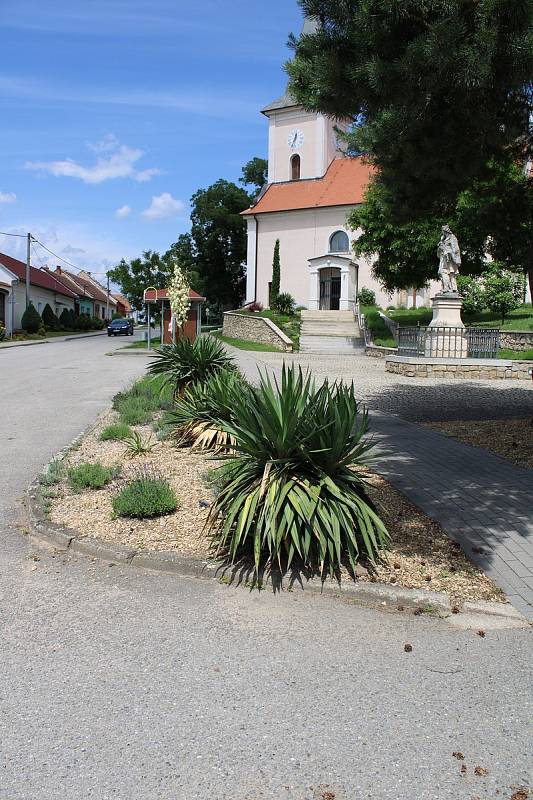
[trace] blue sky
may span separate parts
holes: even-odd
[[[145,249],[163,250],[188,228],[190,195],[221,177],[237,181],[242,165],[254,155],[267,156],[267,122],[258,109],[282,93],[286,82],[282,66],[288,55],[286,43],[289,32],[301,30],[301,15],[296,0],[228,0],[224,1],[156,0],[2,0],[0,64],[0,231],[33,233],[42,243],[79,267],[101,272],[123,257],[133,257]],[[23,257],[24,240],[0,236],[0,251]],[[35,266],[57,263],[35,244],[33,258]]]

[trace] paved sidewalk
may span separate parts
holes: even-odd
[[[529,620],[533,621],[533,471],[515,465],[486,451],[468,445],[392,414],[371,411],[371,429],[382,451],[390,453],[374,468],[416,505],[437,521],[451,538],[460,543],[463,550],[507,595],[510,601]],[[249,380],[257,380],[257,368],[279,374],[280,363],[262,361],[262,354],[245,353],[232,349],[241,369]]]
[[[487,452],[394,416],[375,412],[371,416],[371,428],[381,450],[390,453],[375,467],[377,471],[421,509],[437,521],[452,539],[458,542],[471,559],[504,590],[515,607],[533,622],[533,473]]]
[[[97,337],[107,335],[107,331],[105,330],[78,334],[72,333],[61,336],[32,340],[10,341],[5,341],[0,344],[0,350],[9,349],[16,347],[26,347],[35,345],[56,343]]]

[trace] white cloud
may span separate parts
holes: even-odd
[[[119,219],[124,219],[130,215],[132,210],[130,206],[126,204],[118,208],[115,212],[115,216]]]
[[[16,200],[16,194],[12,192],[6,192],[8,193],[0,192],[0,204],[5,204],[14,203]]]
[[[156,220],[163,219],[178,215],[184,208],[184,204],[180,200],[173,198],[170,193],[165,192],[158,196],[153,196],[149,207],[142,212],[142,216],[146,219],[151,220]]]
[[[47,162],[27,162],[24,168],[32,170],[46,172],[55,176],[70,177],[79,179],[88,184],[99,184],[109,180],[120,178],[129,178],[139,182],[145,182],[155,175],[162,172],[156,168],[150,168],[142,170],[137,170],[135,165],[145,153],[140,149],[122,145],[118,141],[111,133],[104,140],[92,145],[88,145],[97,155],[96,163],[91,166],[87,167],[71,159]]]

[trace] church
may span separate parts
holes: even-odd
[[[429,306],[436,287],[397,292],[393,296],[386,294],[371,273],[372,260],[353,255],[352,242],[361,232],[351,230],[347,224],[347,218],[352,210],[364,201],[364,193],[374,169],[360,157],[349,157],[344,154],[336,131],[347,126],[322,114],[306,112],[287,92],[261,110],[268,120],[268,182],[251,207],[242,213],[247,222],[247,271],[246,302],[258,301],[268,308],[272,273],[273,252],[276,240],[280,240],[281,292],[289,292],[298,304],[310,310],[353,310],[358,292],[363,287],[374,291],[378,305]],[[314,23],[306,19],[303,32],[312,31]]]

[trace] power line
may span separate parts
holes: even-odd
[[[0,235],[10,236],[22,238],[27,238],[27,235],[25,234],[17,234],[0,231]]]
[[[44,245],[38,240],[32,236],[32,241],[38,244],[45,250],[50,254],[56,258],[74,269],[78,272],[85,271],[84,269],[77,266],[70,262],[66,259],[60,256],[56,253],[52,251]],[[107,272],[95,272],[91,271],[91,275],[107,276]]]
[[[58,259],[79,272],[83,270],[82,269],[52,251],[44,245],[38,240],[32,236],[32,240],[38,244],[51,255]]]

